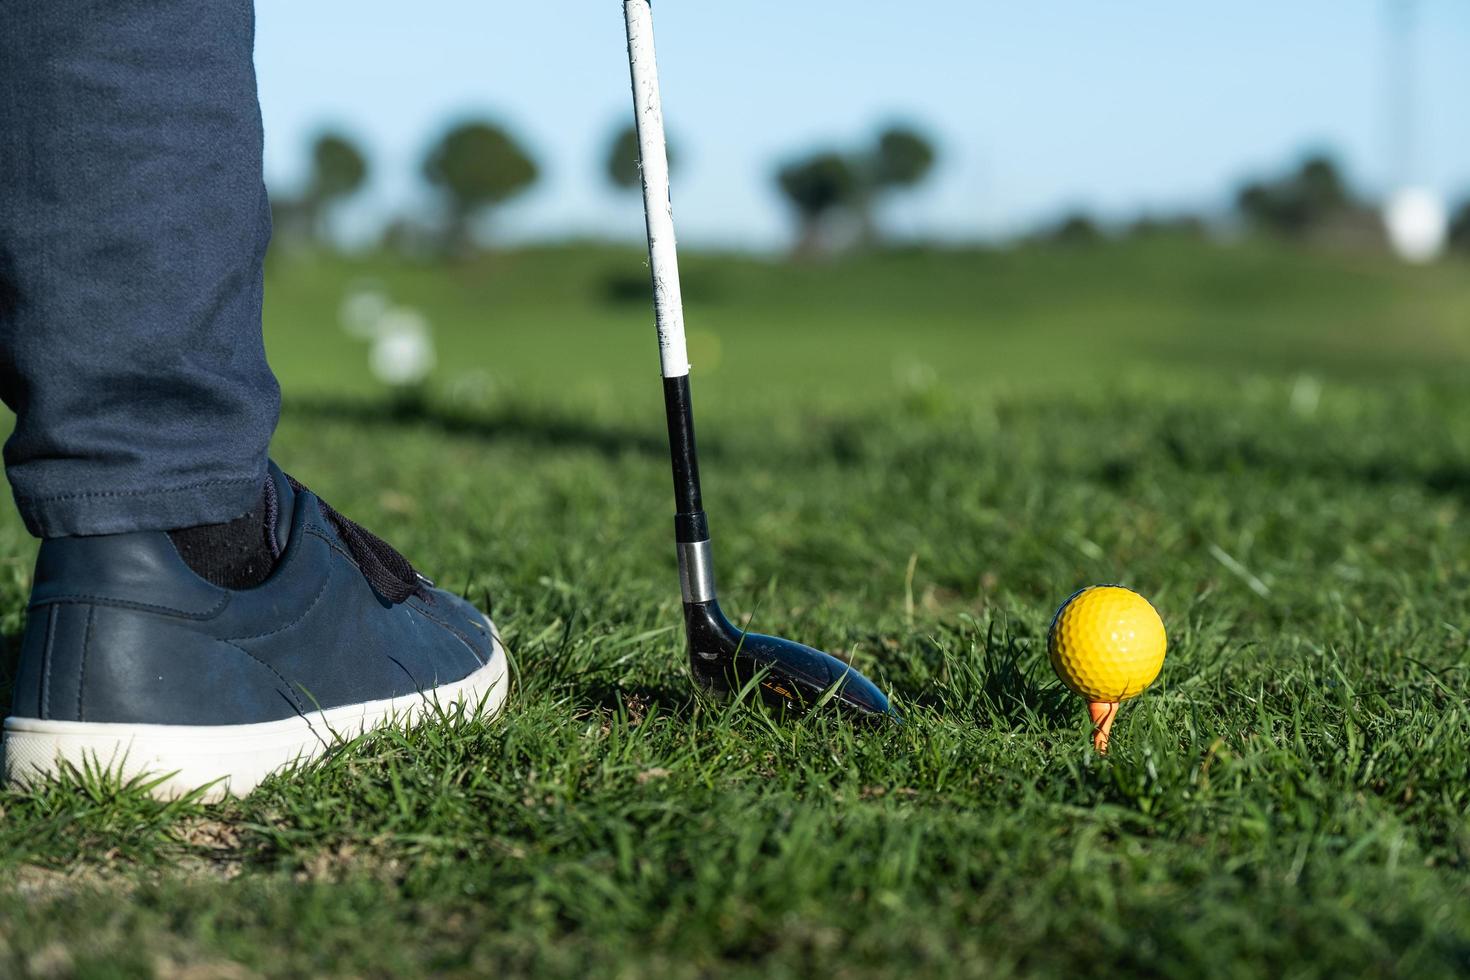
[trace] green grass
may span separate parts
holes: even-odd
[[[585,248],[510,253],[451,270],[324,257],[271,268],[267,339],[288,396],[276,457],[336,505],[395,542],[444,584],[493,601],[521,675],[503,719],[454,719],[359,741],[318,766],[219,807],[161,803],[92,775],[32,793],[0,792],[0,974],[112,976],[495,975],[903,975],[1456,976],[1470,970],[1470,547],[1469,275],[1463,265],[1411,270],[1356,258],[1158,242],[1091,250],[896,255],[807,268],[696,254],[686,259],[706,489],[726,605],[754,626],[842,652],[896,695],[907,724],[872,733],[827,716],[793,722],[693,697],[684,672],[654,346],[636,250]],[[1161,680],[1121,712],[1108,758],[1089,751],[1085,710],[1049,673],[1043,634],[1057,603],[1081,584],[1128,583],[1155,600],[1172,638]],[[431,315],[442,360],[426,405],[396,411],[365,375],[365,354],[334,326],[344,284],[369,275]],[[34,548],[9,515],[1,526],[0,629],[15,647]]]

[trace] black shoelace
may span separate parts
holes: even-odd
[[[389,544],[360,525],[342,515],[318,495],[314,494],[325,516],[349,551],[358,567],[374,590],[391,603],[400,603],[415,595],[428,600],[429,596],[426,587],[433,583],[417,571],[408,560]],[[297,494],[313,492],[288,474],[286,478]]]

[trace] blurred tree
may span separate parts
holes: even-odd
[[[1295,179],[1302,196],[1312,209],[1320,213],[1347,206],[1352,202],[1345,181],[1334,161],[1327,156],[1319,155],[1307,158],[1303,163]]]
[[[459,123],[450,128],[430,150],[423,165],[424,176],[444,197],[448,219],[446,244],[455,251],[469,251],[473,246],[472,222],[484,211],[500,204],[522,192],[534,183],[538,176],[537,164],[507,131],[492,122],[473,120]]]
[[[1084,212],[1075,211],[1068,214],[1060,221],[1040,236],[1044,240],[1064,245],[1075,246],[1095,244],[1104,238],[1103,232],[1095,221]]]
[[[355,193],[364,183],[368,174],[368,165],[364,154],[349,138],[339,133],[328,131],[319,135],[312,145],[312,175],[302,202],[308,210],[313,232],[317,237],[324,237],[326,231],[321,226],[324,214],[337,202]]]
[[[862,160],[859,168],[863,178],[857,202],[863,240],[868,244],[875,244],[880,237],[873,211],[878,201],[887,194],[916,186],[930,173],[936,161],[937,152],[933,143],[914,128],[902,125],[891,125],[880,132],[873,150]]]
[[[326,220],[333,206],[360,189],[369,173],[365,156],[349,138],[333,131],[324,131],[316,137],[311,146],[311,170],[305,188],[294,196],[278,191],[270,193],[273,244],[278,251],[299,248],[309,243],[331,244]]]
[[[1187,238],[1202,238],[1207,234],[1208,228],[1205,220],[1201,216],[1186,213],[1158,216],[1145,213],[1135,219],[1124,231],[1128,238],[1147,238],[1164,237]]]
[[[1274,180],[1258,180],[1247,183],[1237,192],[1236,207],[1249,224],[1267,233],[1290,238],[1300,238],[1320,229],[1323,225],[1356,209],[1356,205],[1336,164],[1324,154],[1307,157],[1295,171]]]
[[[610,143],[605,163],[605,172],[610,182],[619,189],[630,191],[640,189],[641,178],[636,128],[630,123],[617,131]],[[677,154],[673,141],[666,141],[666,150],[671,171],[677,166]]]
[[[796,254],[811,255],[826,247],[835,218],[844,215],[854,219],[857,238],[864,244],[876,244],[880,238],[874,211],[884,196],[920,184],[932,170],[938,155],[933,143],[913,127],[892,124],[879,132],[870,149],[851,154],[828,150],[789,162],[777,170],[777,184],[797,213],[799,224]]]
[[[1455,211],[1451,219],[1448,235],[1448,245],[1452,250],[1470,253],[1470,199],[1466,199]]]
[[[781,166],[776,175],[776,182],[795,212],[799,226],[795,253],[809,256],[823,251],[825,227],[834,215],[854,205],[858,192],[859,180],[854,168],[846,157],[834,151],[821,151]]]
[[[874,169],[874,182],[880,189],[894,189],[911,187],[922,181],[931,171],[938,155],[932,142],[912,128],[893,126],[884,130],[878,138]]]

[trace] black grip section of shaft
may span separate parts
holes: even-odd
[[[688,375],[664,379],[664,393],[677,513],[682,517],[698,514],[702,521],[702,504]],[[702,540],[702,537],[687,540]]]
[[[689,543],[709,540],[709,529],[706,514],[702,510],[687,514],[676,514],[675,519],[676,541],[680,543]]]

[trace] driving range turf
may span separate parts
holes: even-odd
[[[417,974],[670,976],[1123,974],[1434,977],[1470,971],[1470,601],[1470,266],[1400,269],[1371,258],[1162,240],[1092,248],[893,254],[804,267],[696,253],[686,258],[695,404],[723,598],[740,623],[843,653],[896,697],[904,725],[866,731],[829,716],[783,721],[752,705],[701,702],[686,681],[671,533],[671,496],[644,268],[636,248],[581,247],[508,252],[449,269],[388,260],[274,256],[268,283],[268,342],[287,394],[275,457],[335,506],[384,535],[441,583],[492,603],[520,672],[505,714],[492,724],[460,717],[359,740],[320,764],[225,805],[161,804],[91,774],[35,792],[0,792],[0,974],[212,977]],[[1160,681],[1121,712],[1107,759],[1089,750],[1084,707],[1049,672],[1043,634],[1058,603],[1081,584],[1122,582],[1152,598],[1172,641]],[[367,276],[432,319],[441,362],[424,398],[389,401],[366,375],[366,352],[335,326],[344,287]],[[0,525],[0,620],[12,670],[34,549],[8,508]]]

